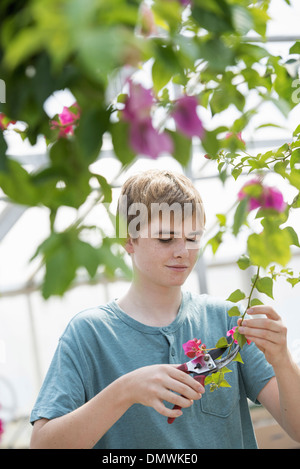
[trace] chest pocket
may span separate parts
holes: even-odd
[[[226,381],[230,384],[231,388],[225,387],[221,387],[217,389],[210,393],[210,387],[208,384],[205,388],[205,392],[200,400],[200,406],[203,413],[213,415],[218,417],[225,418],[229,416],[239,405],[240,394],[239,391],[239,385],[238,372],[235,367],[231,373],[226,373],[225,377]]]

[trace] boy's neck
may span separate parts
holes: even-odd
[[[181,287],[179,286],[168,288],[160,287],[152,290],[147,284],[147,288],[143,288],[142,285],[136,285],[132,283],[127,293],[121,298],[117,302],[121,309],[127,314],[138,321],[144,324],[155,327],[163,327],[169,325],[176,317],[181,304],[182,296]]]

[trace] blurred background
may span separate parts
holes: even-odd
[[[28,208],[8,203],[0,190],[0,417],[5,425],[0,448],[28,448],[31,432],[29,416],[60,336],[72,316],[83,309],[99,305],[119,296],[128,288],[128,282],[117,278],[110,282],[99,276],[91,283],[83,272],[77,279],[73,287],[62,297],[52,297],[45,301],[40,292],[41,269],[37,261],[29,262],[39,245],[49,234],[49,215],[46,208]],[[243,235],[237,239],[228,234],[224,241],[215,257],[208,246],[200,258],[194,271],[184,286],[185,290],[213,295],[225,299],[237,287],[248,292],[252,272],[239,270],[235,262],[244,251]],[[241,177],[235,182],[233,180],[221,182],[214,163],[204,157],[204,150],[198,144],[193,146],[191,162],[185,173],[193,180],[203,199],[207,218],[206,239],[214,234],[216,214],[226,212],[233,203],[240,188],[246,180]],[[273,54],[286,56],[291,45],[299,36],[300,5],[296,0],[291,2],[292,8],[278,0],[272,0],[270,12],[273,19],[269,25],[267,46]],[[100,158],[94,165],[94,170],[106,177],[113,187],[112,211],[115,207],[121,185],[129,175],[148,168],[167,168],[182,172],[182,167],[173,158],[163,157],[156,160],[140,158],[125,171],[120,174],[121,164],[113,154],[111,144],[107,140]],[[282,317],[288,328],[288,344],[293,355],[300,366],[300,296],[299,287],[292,288],[283,278],[275,283],[274,300],[263,298],[264,302],[272,305]],[[264,121],[269,113],[269,120],[282,128],[264,128],[252,138],[251,127],[243,137],[247,145],[247,151],[254,154],[279,146],[288,141],[299,122],[299,104],[285,120],[275,107],[266,104],[264,110]],[[264,409],[249,403],[260,448],[296,448],[300,446],[287,436]],[[45,149],[43,141],[32,147],[14,133],[8,136],[9,154],[29,168],[33,168],[43,160]],[[49,114],[54,115],[73,103],[73,97],[66,91],[55,94],[47,104]],[[106,212],[96,206],[88,214],[88,221],[107,230],[108,222]],[[59,220],[62,230],[74,217],[73,208],[63,208]],[[270,174],[267,185],[278,186],[286,198],[291,198],[283,181]],[[290,264],[295,271],[300,271],[300,255],[295,253]],[[294,229],[300,234],[300,220],[293,220]],[[229,110],[225,117],[230,120],[234,119]],[[201,115],[202,120],[206,123],[206,115]],[[260,125],[257,116],[255,126]]]

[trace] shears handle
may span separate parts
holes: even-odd
[[[206,376],[205,375],[201,375],[197,376],[198,375],[194,376],[194,378],[196,381],[200,382],[201,385],[204,386],[204,384]],[[178,369],[185,372],[185,373],[189,373],[188,369],[186,364],[184,363],[178,367]],[[170,424],[174,422],[175,418],[168,417],[168,423]],[[180,410],[181,408],[180,406],[176,405],[174,405],[173,410]]]

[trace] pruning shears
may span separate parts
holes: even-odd
[[[189,374],[194,374],[194,379],[201,383],[202,386],[204,386],[205,378],[211,373],[215,373],[219,371],[235,359],[240,350],[240,346],[238,344],[232,351],[228,353],[225,357],[218,359],[228,348],[228,347],[217,348],[210,350],[205,354],[195,358],[181,365],[177,368],[182,371]],[[168,418],[168,423],[171,424],[176,418]],[[175,405],[172,409],[181,409],[181,406]]]

